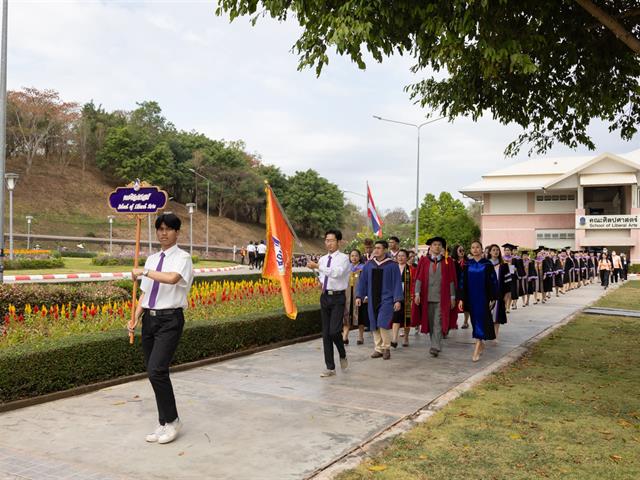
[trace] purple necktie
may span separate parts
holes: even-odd
[[[323,292],[326,292],[328,283],[328,278],[329,280],[328,274],[325,274],[325,276],[323,286]],[[327,264],[327,268],[329,268],[331,266],[332,256],[329,255],[328,261]]]
[[[149,299],[149,308],[154,308],[156,301],[160,283],[154,279]],[[155,270],[159,272],[162,270],[163,262],[165,257],[165,253],[161,252],[160,256],[160,260]]]

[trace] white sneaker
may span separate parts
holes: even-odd
[[[158,426],[153,433],[148,434],[145,438],[146,441],[151,443],[153,442],[157,442],[160,436],[164,433],[165,428],[166,427],[162,425],[158,425]]]
[[[336,374],[335,370],[331,370],[327,369],[322,373],[320,375],[321,378],[325,378],[333,376],[337,375]]]
[[[178,435],[179,429],[180,431],[182,425],[178,417],[174,422],[168,423],[166,424],[163,432],[158,438],[158,444],[164,444],[169,443],[176,439]]]

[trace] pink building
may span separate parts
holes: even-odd
[[[640,149],[629,153],[620,155],[608,153],[592,156],[534,159],[483,175],[482,180],[462,189],[461,193],[483,203],[481,228],[483,244],[511,242],[524,248],[546,247],[559,248],[570,246],[575,249],[606,247],[621,252],[626,252],[633,262],[640,262],[640,210],[639,205]]]

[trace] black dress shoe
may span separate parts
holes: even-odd
[[[348,338],[344,340],[343,341],[344,345],[349,345],[349,340]]]
[[[390,344],[393,348],[397,348],[398,344],[397,342],[391,342]]]

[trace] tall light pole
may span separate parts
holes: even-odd
[[[195,169],[189,168],[189,170],[197,176],[201,177],[203,179],[207,182],[207,192],[206,215],[206,237],[205,248],[206,254],[208,257],[209,249],[209,212],[210,190],[210,180],[206,177],[196,171]]]
[[[4,267],[4,259],[5,255],[4,250],[5,245],[4,234],[4,182],[2,182],[5,172],[6,142],[6,127],[7,81],[7,62],[8,0],[2,0],[2,23],[0,59],[0,283],[3,283]]]
[[[188,212],[190,217],[190,255],[193,255],[193,214],[195,210],[196,204],[194,203],[187,203],[186,206],[188,208]]]
[[[13,230],[13,192],[17,183],[19,175],[15,173],[5,173],[5,177],[7,188],[9,191],[9,243],[10,241],[9,250],[9,256],[10,260],[14,260],[14,253]]]
[[[419,241],[418,243],[419,231],[419,196],[420,174],[420,131],[423,126],[436,122],[445,118],[446,117],[439,117],[435,119],[429,120],[420,124],[414,124],[406,122],[389,119],[374,115],[373,117],[381,121],[399,124],[414,127],[417,131],[417,149],[416,172],[416,196],[415,219],[415,252],[418,256],[418,249]]]
[[[31,227],[32,221],[34,218],[33,216],[29,215],[28,215],[25,217],[27,221],[27,250],[30,250],[30,243]]]
[[[109,229],[109,255],[112,256],[113,244],[112,240],[113,238],[113,228],[114,218],[116,218],[112,215],[108,215]]]

